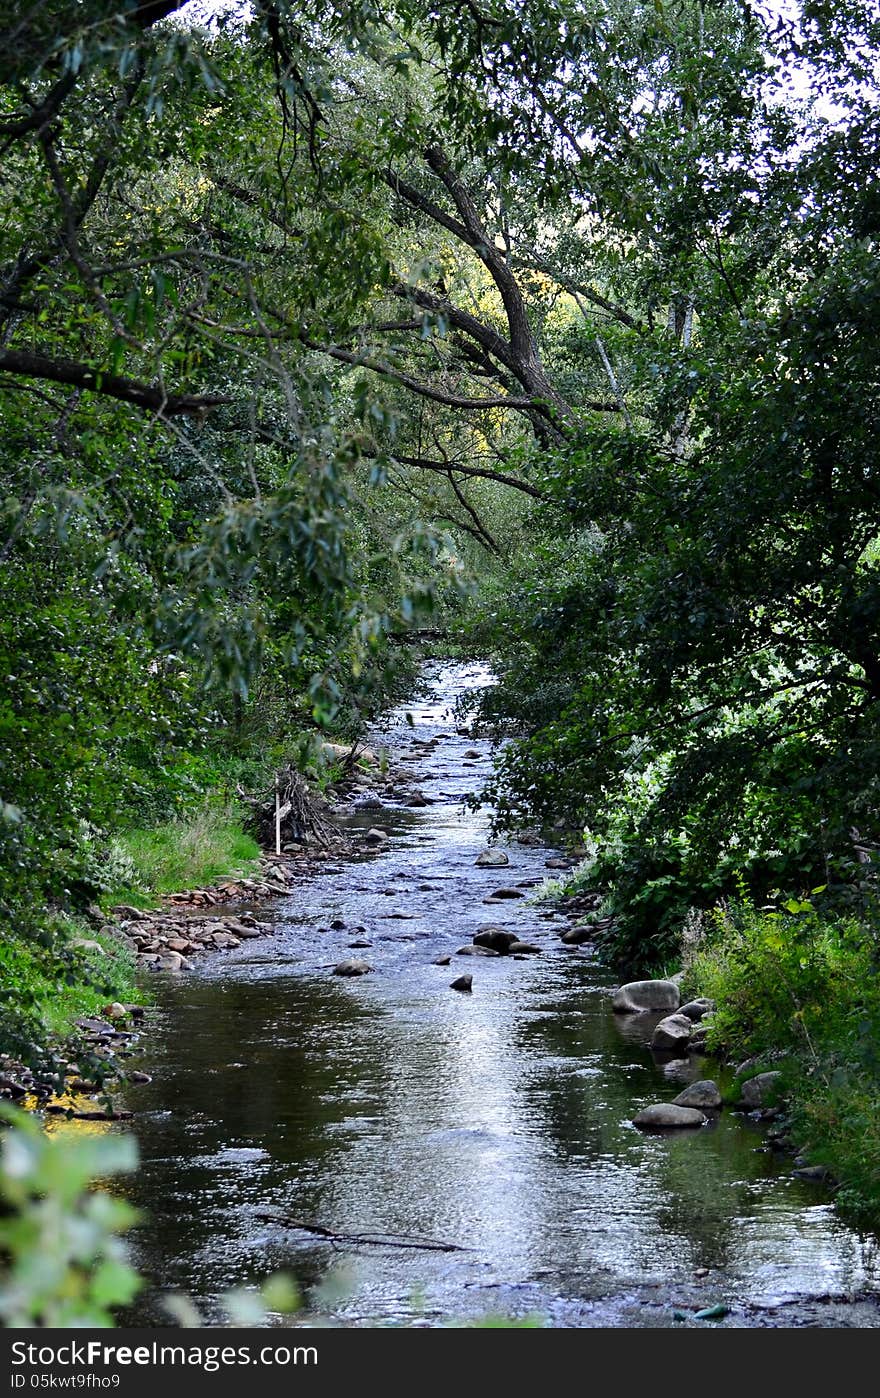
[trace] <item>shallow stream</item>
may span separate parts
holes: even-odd
[[[549,849],[508,844],[509,868],[477,868],[473,861],[487,842],[487,816],[466,811],[461,802],[488,769],[489,743],[457,730],[453,707],[460,693],[489,681],[480,666],[429,665],[430,693],[392,716],[372,744],[389,748],[394,766],[412,764],[414,781],[432,804],[364,811],[349,818],[354,827],[382,826],[392,837],[384,850],[353,862],[334,864],[275,905],[276,935],[200,961],[191,973],[157,980],[160,1010],[139,1062],[154,1078],[131,1094],[143,1164],[129,1191],[147,1219],[136,1233],[137,1264],[166,1291],[184,1292],[213,1319],[222,1293],[282,1269],[296,1275],[312,1313],[335,1325],[441,1324],[489,1314],[539,1315],[551,1326],[671,1327],[674,1315],[724,1303],[727,1326],[878,1326],[880,1319],[880,1266],[875,1240],[860,1237],[838,1219],[826,1189],[791,1177],[791,1159],[771,1153],[758,1126],[728,1111],[711,1127],[663,1137],[641,1134],[630,1122],[641,1105],[671,1098],[681,1087],[646,1047],[654,1019],[613,1016],[606,991],[612,979],[586,948],[561,945],[558,918],[530,895],[486,906],[493,890],[544,880]],[[544,948],[529,959],[453,957],[450,967],[431,964],[464,943],[486,922],[501,923]],[[330,1241],[288,1225],[292,1219],[345,1235],[371,1233],[456,1243],[460,1252]],[[332,966],[349,955],[368,959],[375,972],[349,981],[332,976]],[[147,1292],[133,1317],[139,1324],[167,1324],[156,1290]],[[451,979],[471,972],[472,994],[453,992]]]

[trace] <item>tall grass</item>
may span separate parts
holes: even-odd
[[[260,851],[257,842],[243,830],[239,815],[233,807],[212,805],[184,818],[175,819],[153,827],[133,829],[116,836],[116,841],[134,869],[132,886],[112,889],[101,901],[108,905],[122,900],[140,904],[160,895],[205,886],[221,879],[247,876],[258,869]]]

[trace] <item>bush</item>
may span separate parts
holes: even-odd
[[[709,1049],[736,1058],[783,1055],[795,1137],[815,1162],[824,1164],[839,1183],[838,1204],[855,1221],[876,1226],[880,1220],[880,985],[877,942],[873,927],[857,920],[823,916],[806,900],[791,899],[778,907],[757,909],[746,901],[730,905],[707,918],[708,930],[689,959],[685,971],[684,992],[707,995],[718,1005],[709,1033]]]
[[[0,1152],[0,1197],[5,1208],[0,1223],[0,1319],[5,1327],[112,1327],[114,1307],[128,1303],[140,1288],[140,1280],[129,1264],[120,1234],[134,1223],[136,1215],[127,1203],[91,1186],[94,1180],[133,1170],[138,1160],[134,1138],[119,1136],[47,1136],[37,1121],[5,1104],[0,1104],[0,1118],[7,1123]]]

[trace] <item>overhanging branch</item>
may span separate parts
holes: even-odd
[[[189,416],[201,419],[216,406],[232,401],[227,397],[212,395],[168,394],[161,386],[148,385],[67,359],[55,359],[24,351],[0,349],[0,371],[13,375],[61,383],[125,402],[162,418]]]

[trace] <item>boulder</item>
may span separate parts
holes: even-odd
[[[696,1023],[702,1020],[706,1015],[714,1012],[716,1008],[715,1001],[705,997],[699,997],[680,1006],[680,1012]]]
[[[561,940],[564,945],[581,945],[590,942],[593,938],[593,929],[588,926],[576,926],[568,928],[562,935]]]
[[[374,969],[367,962],[357,959],[346,959],[337,964],[333,970],[333,974],[342,977],[355,977],[364,975],[370,973]]]
[[[518,899],[522,899],[525,895],[520,889],[516,888],[505,887],[495,890],[485,901],[496,901]]]
[[[504,867],[509,865],[509,856],[501,850],[489,848],[480,853],[475,861],[476,867]]]
[[[519,940],[517,935],[499,927],[487,926],[480,929],[473,937],[473,941],[476,946],[487,947],[494,951],[504,954]]]
[[[450,988],[458,991],[467,992],[472,992],[472,976],[468,974],[459,977],[450,984]]]
[[[375,845],[381,845],[387,842],[389,837],[386,831],[378,828],[371,828],[366,833],[364,837],[365,842]]]
[[[542,954],[542,948],[534,944],[522,941],[515,941],[509,946],[508,950],[511,955]]]
[[[457,949],[456,955],[467,956],[497,957],[501,954],[498,951],[488,947],[472,944],[467,944]]]
[[[719,1110],[722,1103],[721,1095],[716,1083],[710,1080],[702,1080],[692,1083],[673,1099],[673,1104],[678,1106],[694,1108],[702,1110]]]
[[[163,951],[157,959],[159,968],[163,970],[175,972],[192,969],[192,963],[180,953],[172,951]]]
[[[451,955],[441,955],[432,961],[432,965],[444,967],[451,965]]]
[[[638,981],[625,984],[615,991],[612,1001],[612,1008],[615,1013],[636,1013],[646,1011],[677,1011],[680,1003],[680,993],[677,986],[670,980],[657,979]]]
[[[663,1130],[701,1127],[706,1123],[707,1119],[703,1112],[692,1108],[671,1103],[658,1103],[643,1109],[633,1119],[633,1124],[644,1130]]]
[[[798,1167],[791,1171],[793,1176],[804,1180],[822,1182],[826,1182],[831,1180],[831,1176],[829,1170],[824,1165],[818,1164],[812,1164]]]
[[[759,1074],[743,1082],[741,1086],[741,1096],[742,1104],[750,1110],[763,1107],[777,1100],[780,1094],[782,1075],[779,1071],[767,1071]]]
[[[661,1020],[655,1027],[651,1040],[651,1049],[666,1051],[680,1050],[686,1047],[690,1039],[692,1031],[692,1022],[685,1016],[678,1014],[672,1014]]]

